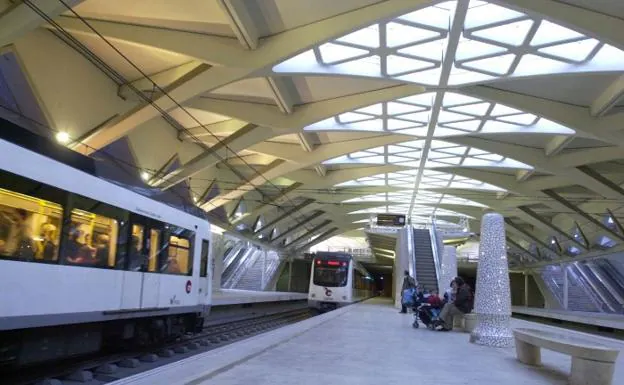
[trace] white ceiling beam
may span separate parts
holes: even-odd
[[[458,0],[450,29],[446,46],[446,51],[441,66],[439,83],[440,87],[447,87],[452,70],[454,66],[455,55],[461,38],[469,5],[469,0]],[[437,125],[440,112],[443,104],[444,92],[437,92],[432,107],[430,114],[427,134],[420,158],[420,165],[414,181],[414,190],[408,212],[410,215],[416,202],[420,183],[428,160],[428,155]]]
[[[228,20],[231,27],[234,33],[243,47],[246,49],[251,50],[256,49],[258,45],[259,34],[254,22],[253,15],[249,7],[249,2],[246,3],[244,0],[217,0],[217,2],[222,9],[224,14]]]
[[[10,7],[0,14],[0,47],[4,47],[13,43],[24,35],[46,23],[44,19],[38,14],[24,1],[14,1]],[[68,10],[60,1],[38,0],[30,0],[29,3],[48,16],[53,19]],[[85,0],[65,0],[65,3],[72,8]]]
[[[482,138],[468,137],[452,137],[445,139],[450,142],[472,147],[508,157],[533,166],[536,170],[567,178],[574,184],[580,185],[605,197],[616,199],[622,199],[621,193],[610,186],[602,183],[574,167],[583,165],[589,158],[596,162],[611,159],[617,159],[622,157],[621,149],[600,149],[578,150],[553,157],[546,157],[541,150],[535,149],[513,144],[486,140]],[[596,159],[602,155],[602,159]]]
[[[293,87],[288,87],[287,83],[289,79],[282,77],[267,77],[266,79],[268,86],[272,93],[275,101],[280,111],[285,114],[289,114],[293,112],[293,108],[295,101],[296,96],[291,94],[297,90]]]
[[[118,95],[127,100],[139,100],[135,90],[142,92],[154,98],[162,95],[158,89],[158,87],[165,89],[166,87],[180,79],[184,79],[185,75],[191,74],[204,66],[204,63],[197,61],[191,61],[175,67],[153,74],[149,75],[149,78],[142,77],[127,84],[124,84],[119,87]]]
[[[562,151],[575,137],[572,135],[556,135],[546,143],[544,150],[545,155],[549,157],[556,155]]]
[[[380,101],[391,100],[396,98],[420,93],[425,90],[422,86],[405,85],[363,94],[347,96],[319,102],[311,103],[296,108],[292,114],[286,115],[280,113],[270,106],[242,102],[238,102],[201,98],[187,105],[192,108],[204,109],[235,118],[242,121],[263,122],[262,127],[255,127],[251,132],[238,131],[234,133],[235,137],[228,139],[227,148],[221,148],[217,151],[235,153],[252,146],[266,146],[263,142],[279,135],[299,133],[305,126],[340,113],[348,111]],[[215,149],[199,156],[163,178],[158,187],[169,188],[181,182],[205,168],[211,167],[218,163],[223,157],[214,156]],[[279,149],[282,151],[288,148],[283,146]]]
[[[374,167],[366,167],[354,169],[332,171],[328,172],[327,176],[321,179],[315,172],[306,170],[298,170],[290,174],[286,174],[285,177],[295,176],[290,178],[299,181],[288,188],[283,189],[281,194],[270,201],[256,207],[248,213],[244,213],[242,217],[233,219],[233,223],[236,223],[248,216],[254,218],[272,209],[276,206],[305,195],[310,193],[304,189],[308,188],[323,189],[354,179],[366,177],[382,173],[386,173],[399,171],[407,169],[403,166],[389,165],[383,165]]]
[[[242,121],[235,119],[226,120],[206,125],[188,128],[184,131],[179,133],[179,138],[183,140],[189,140],[194,141],[198,139],[202,140],[206,138],[213,140],[215,135],[219,137],[228,136],[243,128],[249,124],[248,122]]]
[[[595,117],[601,117],[607,114],[624,96],[624,75],[621,75],[602,92],[590,106],[590,114]]]
[[[296,162],[282,161],[269,168],[264,172],[258,174],[239,186],[235,190],[214,198],[205,207],[206,209],[219,207],[231,200],[236,199],[253,189],[266,183],[267,180],[271,180],[284,175],[295,170],[317,164],[325,160],[345,154],[376,146],[399,143],[406,140],[407,136],[394,134],[382,136],[373,143],[369,138],[352,140],[346,143],[331,143],[318,147],[314,151],[303,156]]]
[[[494,0],[504,6],[508,6],[523,11],[529,11],[539,15],[544,16],[569,28],[580,31],[590,36],[606,42],[614,46],[624,50],[624,20],[607,14],[594,11],[554,0]]]
[[[533,175],[534,171],[532,170],[519,170],[517,171],[516,172],[516,181],[520,182],[525,181],[531,177]]]
[[[364,7],[286,31],[263,40],[263,44],[254,50],[245,50],[232,44],[232,39],[142,26],[100,21],[90,21],[91,25],[100,33],[109,38],[166,50],[185,55],[208,64],[203,65],[167,87],[166,91],[171,97],[163,95],[148,103],[144,102],[129,112],[113,120],[88,137],[84,141],[89,148],[96,150],[105,146],[122,137],[139,125],[160,115],[160,111],[153,107],[152,103],[167,111],[193,98],[239,80],[252,76],[257,73],[268,72],[274,65],[315,45],[345,34],[381,19],[400,15],[431,4],[431,0],[390,0]],[[58,22],[65,29],[76,35],[94,35],[93,31],[75,18],[62,17]],[[214,65],[221,65],[222,67],[210,67]]]
[[[485,86],[470,86],[457,89],[459,93],[506,105],[544,118],[558,123],[576,131],[577,136],[585,137],[603,141],[607,145],[614,145],[624,149],[624,132],[618,132],[618,128],[624,128],[624,113],[601,118],[592,117],[587,112],[586,108],[550,100]]]

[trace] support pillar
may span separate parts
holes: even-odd
[[[261,285],[260,289],[261,291],[265,290],[266,282],[266,266],[267,252],[265,249],[262,253],[262,268],[261,281]]]
[[[440,294],[442,295],[450,286],[451,281],[458,275],[457,267],[456,248],[453,246],[445,246],[443,252],[441,263],[441,267],[440,276],[438,284]]]
[[[288,292],[291,292],[292,276],[293,264],[293,260],[292,256],[289,260],[288,280]]]
[[[561,265],[561,267],[563,274],[563,306],[564,310],[567,310],[569,306],[569,299],[568,295],[569,291],[569,284],[567,266],[565,265]]]
[[[505,224],[503,216],[497,213],[487,213],[482,217],[481,237],[477,275],[475,304],[474,311],[477,315],[477,325],[471,334],[470,341],[477,344],[494,347],[508,347],[513,346],[514,338],[510,327],[511,311],[511,299],[505,233]]]
[[[401,300],[402,294],[401,292],[404,274],[404,271],[409,270],[410,251],[413,249],[409,244],[409,231],[412,231],[411,226],[407,226],[397,231],[397,239],[395,249],[393,284],[394,302],[396,308],[401,308]]]
[[[528,307],[529,305],[529,276],[527,272],[524,272],[524,306]]]

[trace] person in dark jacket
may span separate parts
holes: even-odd
[[[410,276],[409,271],[405,270],[404,273],[404,277],[402,285],[401,294],[401,298],[403,297],[403,294],[406,290],[415,288],[416,287],[416,283],[413,277]],[[400,312],[400,313],[404,314],[407,313],[407,308],[405,304],[403,303],[403,299],[401,299],[401,303],[402,308]]]
[[[452,281],[453,288],[456,292],[454,301],[446,303],[439,316],[440,322],[436,327],[436,330],[445,331],[450,331],[453,327],[453,317],[463,315],[472,311],[473,300],[472,299],[472,292],[470,288],[461,277],[457,277]]]

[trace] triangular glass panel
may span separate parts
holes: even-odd
[[[476,31],[472,32],[472,35],[478,37],[507,45],[519,46],[522,45],[533,24],[533,20],[523,20],[512,23]]]
[[[358,159],[368,157],[376,155],[365,151],[359,151],[357,152],[351,153],[346,156],[349,158],[354,159]]]
[[[524,112],[507,106],[502,104],[496,104],[494,108],[490,114],[490,116],[498,117],[503,115],[520,114],[524,113]]]
[[[446,123],[473,119],[473,117],[444,110],[439,111],[438,123],[442,124]]]
[[[452,111],[461,113],[465,113],[476,116],[484,116],[487,112],[490,107],[491,103],[487,102],[483,102],[481,103],[473,104],[458,106],[450,107],[446,107]]]
[[[388,119],[387,122],[387,128],[392,131],[400,129],[412,128],[417,127],[422,124],[412,122],[403,120],[395,119]]]
[[[524,14],[493,4],[488,4],[477,7],[473,7],[469,8],[464,25],[466,29],[471,29],[515,19],[526,16]]]
[[[410,72],[416,72],[425,69],[434,67],[435,65],[429,62],[393,55],[389,55],[387,58],[387,73],[390,77],[398,74]]]
[[[460,157],[450,157],[452,158],[437,159],[436,161],[440,163],[451,165],[458,165],[462,162],[462,158]]]
[[[464,131],[473,132],[478,130],[481,125],[482,121],[478,120],[468,120],[470,121],[462,122],[450,123],[446,123],[445,122],[444,127],[456,128],[455,129]]]
[[[584,37],[583,34],[559,25],[546,20],[542,20],[536,33],[531,42],[531,46],[537,46],[557,43],[558,42],[567,41],[572,39],[576,39]]]
[[[530,125],[535,124],[538,119],[540,119],[536,116],[531,114],[521,114],[517,115],[511,115],[497,118],[499,120],[510,123],[514,123],[527,126]]]
[[[512,54],[507,54],[501,56],[490,58],[467,62],[466,61],[463,65],[472,69],[496,74],[501,75],[506,75],[509,71],[512,64],[516,56]]]
[[[480,155],[489,154],[489,152],[479,149],[475,148],[471,148],[468,154],[468,156],[476,156]]]
[[[338,42],[343,42],[366,47],[374,48],[378,48],[380,45],[380,39],[379,26],[380,25],[376,24],[359,30],[337,39],[335,40]]]
[[[372,131],[383,131],[383,123],[382,119],[374,119],[372,120],[360,121],[348,124],[343,126],[343,128],[349,130]]]
[[[365,151],[376,154],[385,154],[387,149],[385,146],[381,146],[377,147],[365,150]]]
[[[515,75],[527,75],[546,74],[569,69],[569,64],[563,61],[530,54],[524,54],[514,72]]]
[[[370,120],[374,119],[374,117],[367,115],[352,112],[349,112],[338,115],[337,119],[339,123],[345,124],[363,121]]]
[[[426,59],[433,60],[437,62],[441,62],[445,51],[446,43],[446,39],[437,40],[421,44],[411,46],[398,50],[398,53],[407,55]]]
[[[473,59],[484,56],[492,55],[506,52],[508,50],[506,48],[485,43],[479,41],[466,39],[461,41],[458,46],[456,55],[455,56],[455,61],[460,62]]]
[[[401,134],[414,136],[421,137],[427,137],[428,127],[424,126],[423,127],[402,129],[393,130],[391,130]]]
[[[421,123],[427,124],[429,120],[430,116],[430,111],[423,111],[423,112],[408,114],[402,115],[400,116],[402,120],[408,120]]]
[[[454,155],[435,151],[430,151],[427,158],[437,160],[446,158],[450,158],[454,157]]]
[[[389,102],[386,104],[387,108],[387,115],[395,115],[409,113],[418,112],[426,110],[426,107],[394,102]]]
[[[482,102],[482,100],[464,95],[451,92],[446,92],[443,99],[443,106],[447,107],[448,106],[453,106],[467,104],[477,103]]]
[[[450,15],[449,11],[435,6],[431,6],[426,8],[415,11],[399,17],[399,19],[414,23],[436,28],[444,29],[448,28]]]
[[[386,25],[386,43],[388,47],[396,47],[406,45],[412,45],[423,41],[440,37],[442,33],[434,31],[410,26],[394,22],[391,22]]]
[[[592,52],[600,42],[594,39],[588,39],[586,40],[542,48],[537,51],[561,58],[565,60],[579,63],[588,60]]]
[[[324,64],[332,64],[350,59],[352,59],[371,54],[367,50],[350,47],[344,45],[340,45],[332,43],[327,43],[320,46],[319,48],[321,55]]]
[[[474,158],[491,161],[495,162],[499,162],[505,159],[503,156],[496,154],[482,154],[484,155],[475,156]]]
[[[420,151],[420,149],[416,149],[414,148],[397,145],[391,145],[389,146],[388,147],[388,152],[389,154],[393,154],[412,153]]]
[[[406,97],[396,100],[399,102],[401,102],[413,104],[426,107],[431,107],[436,94],[434,93],[423,93]]]
[[[455,147],[452,147],[441,149],[436,150],[437,153],[443,153],[451,155],[459,155],[464,156],[467,150],[467,148],[463,146],[459,146]]]
[[[383,108],[381,103],[378,103],[373,105],[361,108],[354,111],[354,112],[361,113],[371,114],[374,115],[379,116],[383,114]]]
[[[392,155],[390,156],[388,156],[388,163],[393,163],[402,162],[411,161],[419,158],[409,158]]]

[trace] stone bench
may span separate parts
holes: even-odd
[[[570,385],[608,385],[612,383],[615,364],[619,351],[597,343],[589,338],[578,337],[568,334],[532,329],[514,329],[516,351],[518,360],[529,365],[541,365],[541,348],[547,349],[568,355],[572,357],[571,372],[569,380]]]
[[[476,313],[467,313],[467,314],[455,316],[453,319],[453,330],[470,333],[476,325]]]

